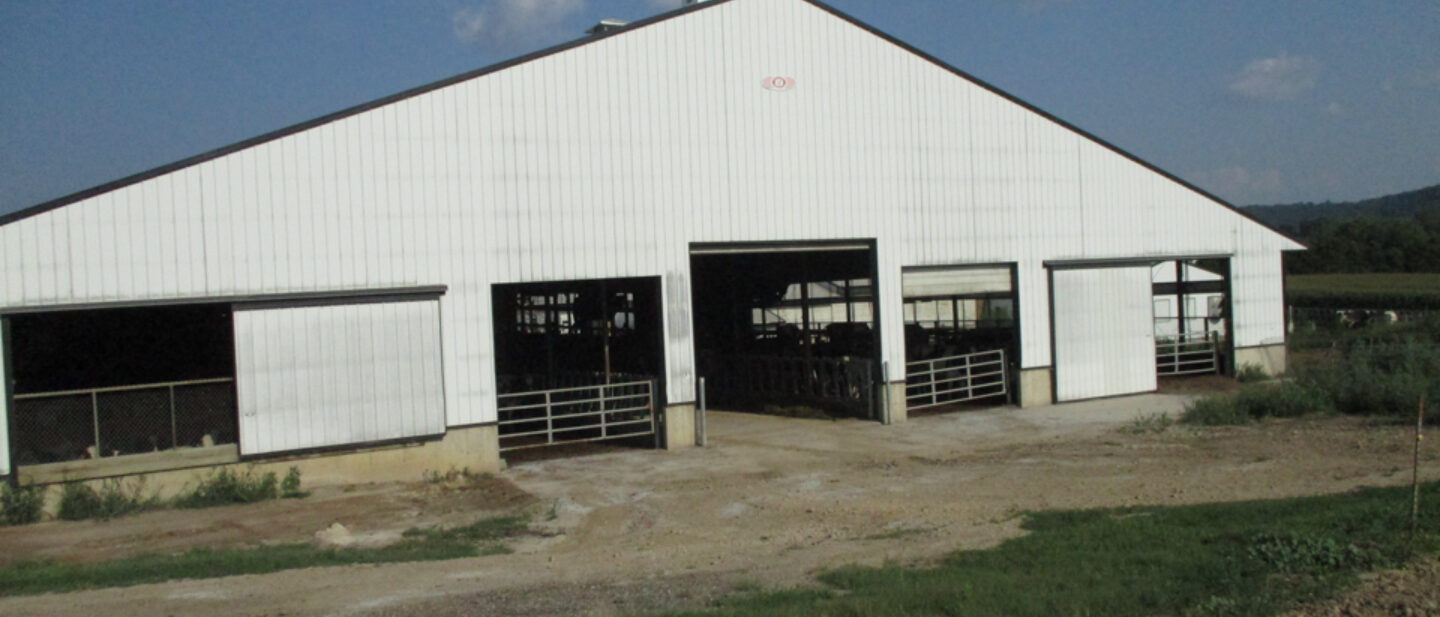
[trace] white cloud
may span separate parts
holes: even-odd
[[[1280,172],[1274,169],[1253,171],[1236,166],[1218,169],[1195,172],[1186,175],[1196,185],[1232,202],[1241,205],[1270,202],[1280,197],[1286,188],[1286,184]]]
[[[1282,52],[1277,57],[1257,59],[1247,64],[1229,84],[1230,90],[1248,98],[1272,101],[1293,100],[1314,88],[1323,69],[1321,63],[1313,58],[1302,56],[1291,56]]]
[[[568,18],[585,8],[585,0],[491,0],[478,4],[460,7],[452,13],[452,24],[455,35],[460,41],[490,47],[506,47],[547,37],[556,33],[557,28]]]

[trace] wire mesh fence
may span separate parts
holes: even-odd
[[[104,388],[14,395],[13,423],[14,433],[13,462],[18,465],[52,463],[162,451],[180,448],[236,443],[238,438],[235,392],[232,378],[222,378]]]

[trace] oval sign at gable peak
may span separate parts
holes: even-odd
[[[793,77],[773,76],[764,78],[761,85],[768,90],[782,92],[792,90],[795,86],[796,81]]]

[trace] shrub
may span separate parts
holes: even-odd
[[[1325,392],[1298,383],[1260,384],[1247,384],[1234,392],[1203,397],[1187,405],[1180,419],[1184,423],[1200,425],[1235,425],[1269,417],[1295,417],[1333,409]]]
[[[1180,418],[1181,423],[1206,426],[1236,425],[1249,423],[1252,419],[1238,403],[1235,396],[1228,394],[1217,394],[1199,398],[1187,404]]]
[[[132,483],[129,489],[118,479],[103,480],[99,491],[82,482],[65,483],[62,487],[61,498],[57,515],[62,520],[86,520],[91,519],[106,520],[154,509],[160,506],[160,500],[154,495],[146,496],[144,488],[146,480],[142,477]]]
[[[200,479],[194,489],[183,492],[175,497],[172,502],[175,507],[193,509],[235,504],[249,503],[278,498],[280,494],[279,480],[272,471],[258,476],[251,470],[237,473],[228,469],[220,469],[209,476]],[[295,471],[295,480],[298,488],[298,470]]]
[[[7,483],[0,483],[0,525],[21,525],[34,523],[39,521],[43,507],[44,497],[44,491],[43,487],[33,485],[19,486],[12,486]]]
[[[1358,415],[1380,415],[1413,418],[1421,394],[1426,392],[1428,400],[1435,401],[1440,397],[1440,346],[1414,340],[1396,344],[1378,344],[1361,341],[1351,345],[1340,354],[1299,367],[1295,372],[1297,382],[1326,394],[1333,402],[1336,409],[1344,413]],[[1432,422],[1438,418],[1432,410],[1427,417]]]
[[[1263,367],[1257,364],[1249,363],[1245,363],[1238,370],[1236,376],[1237,382],[1246,383],[1269,380],[1270,376]]]

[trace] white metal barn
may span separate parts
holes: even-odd
[[[798,405],[886,421],[904,420],[907,411],[980,399],[1028,405],[1152,391],[1158,382],[1154,297],[1187,292],[1151,275],[1156,264],[1205,270],[1223,289],[1224,336],[1215,349],[1216,371],[1244,362],[1284,368],[1281,252],[1302,247],[1205,192],[821,3],[808,0],[718,0],[693,6],[343,111],[0,218],[6,422],[0,425],[0,474],[71,479],[242,461],[304,460],[313,469],[379,474],[395,469],[496,468],[503,450],[571,441],[618,438],[673,447],[691,444],[698,378],[705,377],[711,404],[760,410]]]

